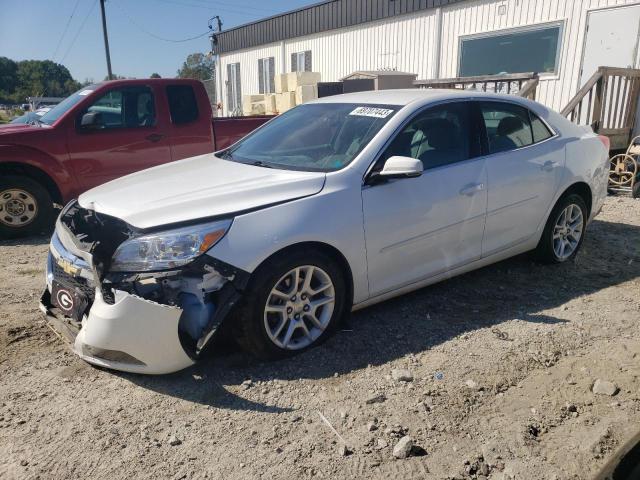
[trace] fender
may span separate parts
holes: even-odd
[[[39,170],[43,174],[49,177],[51,181],[60,193],[60,200],[63,204],[80,193],[80,188],[76,179],[64,166],[60,160],[51,155],[36,148],[23,145],[14,145],[0,144],[0,171],[6,168],[20,172],[21,167],[27,175],[34,169]],[[41,180],[36,176],[35,180]]]

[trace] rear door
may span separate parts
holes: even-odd
[[[207,95],[203,87],[197,88],[192,84],[166,85],[165,94],[167,99],[169,112],[169,128],[171,141],[172,159],[177,160],[212,152],[214,148],[212,134],[212,117]]]
[[[487,200],[485,159],[480,157],[479,136],[469,103],[455,102],[427,108],[412,119],[395,137],[376,166],[380,169],[385,160],[393,155],[408,156],[422,160],[424,168],[423,176],[416,178],[390,180],[385,183],[365,186],[362,193],[370,292],[372,297],[444,272],[480,258]]]
[[[86,108],[81,111],[68,134],[70,162],[84,190],[125,175],[157,165],[171,161],[171,151],[166,126],[157,114],[159,101],[153,90],[147,86],[115,87],[102,94]],[[97,112],[101,120],[97,126],[81,127],[82,116],[89,112]]]
[[[482,250],[484,257],[529,240],[543,221],[558,188],[564,163],[565,155],[563,143],[554,140],[553,133],[546,124],[526,108],[509,102],[493,102],[478,102],[486,132],[486,143],[485,147],[488,151],[486,162],[488,177],[488,191],[487,218]]]

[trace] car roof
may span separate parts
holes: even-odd
[[[466,99],[482,97],[488,99],[501,99],[513,101],[521,103],[522,98],[514,95],[488,93],[474,90],[446,89],[432,89],[414,88],[412,89],[400,89],[369,91],[357,92],[331,96],[321,98],[309,103],[345,103],[391,105],[404,106],[417,101],[439,101],[453,99]]]

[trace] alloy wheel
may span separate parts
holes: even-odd
[[[577,249],[581,239],[584,221],[582,210],[577,204],[570,204],[561,212],[556,221],[553,231],[552,241],[554,253],[559,260],[565,260],[571,256]]]
[[[269,339],[278,347],[289,350],[297,350],[305,348],[315,342],[328,327],[332,317],[335,305],[335,288],[329,275],[318,266],[306,265],[294,268],[281,277],[269,293],[264,310],[264,325]]]

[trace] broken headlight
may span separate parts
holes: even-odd
[[[124,242],[118,247],[113,256],[110,270],[116,272],[136,272],[165,270],[179,267],[184,265],[205,252],[219,241],[226,233],[233,221],[229,219],[150,234],[133,238]]]

